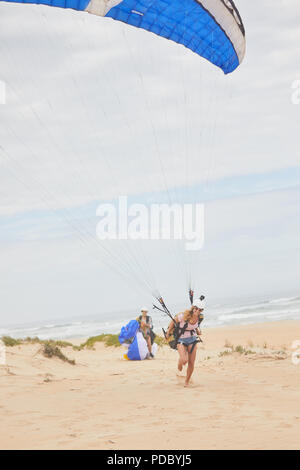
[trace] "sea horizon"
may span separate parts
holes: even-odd
[[[118,334],[123,326],[139,315],[139,311],[126,310],[118,312],[100,313],[96,315],[85,315],[68,318],[61,318],[28,322],[12,325],[0,326],[0,336],[10,336],[19,339],[29,337],[37,337],[42,340],[52,339],[63,340],[74,338],[84,338],[104,334]],[[223,304],[218,303],[206,304],[204,315],[203,329],[234,325],[243,325],[279,321],[300,319],[300,296],[291,296],[289,297],[275,297],[263,300],[260,299],[228,302]],[[158,333],[169,324],[169,317],[155,309],[148,312],[152,317],[154,325],[154,330]],[[182,306],[175,306],[172,312],[178,312],[183,310]]]

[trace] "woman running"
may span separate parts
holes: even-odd
[[[184,365],[188,364],[185,382],[185,387],[188,386],[194,369],[194,365],[196,357],[197,344],[201,335],[201,330],[199,329],[199,325],[203,319],[203,304],[200,300],[196,300],[191,308],[183,313],[178,314],[175,318],[175,323],[172,321],[169,326],[167,331],[166,338],[168,339],[175,329],[178,329],[178,334],[176,335],[178,339],[177,349],[179,354],[178,370],[182,371]]]

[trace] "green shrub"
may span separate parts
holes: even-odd
[[[239,345],[235,347],[234,351],[240,354],[244,354],[246,350],[245,349],[243,346]]]
[[[108,346],[120,347],[121,345],[118,338],[118,335],[108,334],[110,335],[105,335],[104,341],[105,345],[105,346],[110,347]]]
[[[229,349],[233,349],[234,347],[230,341],[226,339],[225,342],[224,347]]]
[[[222,357],[227,356],[232,354],[234,352],[231,350],[227,350],[229,349],[225,350],[219,353],[219,357]]]
[[[157,335],[156,336],[154,340],[154,344],[155,343],[160,347],[161,347],[168,344],[165,338],[161,336]]]
[[[8,336],[3,336],[1,339],[5,346],[7,347],[11,347],[15,346],[20,345],[22,344],[22,340],[19,340],[12,338]]]
[[[118,340],[118,335],[112,334],[103,334],[94,337],[90,337],[86,342],[81,344],[79,348],[80,350],[84,348],[92,349],[97,342],[104,342],[105,346],[110,346],[119,347],[120,345],[119,338]]]
[[[45,341],[43,345],[42,352],[45,357],[49,358],[56,357],[65,362],[67,362],[72,365],[75,365],[75,361],[73,360],[68,359],[62,352],[59,348],[59,347],[54,345],[53,342],[49,342]]]
[[[255,351],[253,351],[249,349],[247,349],[240,345],[238,345],[234,350],[234,352],[236,352],[240,354],[248,355],[252,354],[256,354]]]

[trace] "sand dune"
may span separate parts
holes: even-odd
[[[177,353],[166,347],[160,349],[155,360],[139,362],[127,362],[122,358],[123,348],[107,348],[102,344],[97,344],[94,350],[74,351],[70,348],[64,349],[64,354],[77,361],[75,367],[56,359],[47,359],[39,353],[40,345],[25,345],[7,348],[7,364],[0,366],[0,449],[299,449],[300,421],[300,365],[294,365],[291,360],[291,345],[294,340],[300,340],[300,320],[256,325],[204,330],[205,343],[198,351],[197,363],[190,388],[183,388],[184,378],[176,375]],[[251,350],[252,354],[241,354],[224,347],[225,343],[234,346],[241,345]]]

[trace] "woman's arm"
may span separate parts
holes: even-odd
[[[175,317],[175,321],[172,320],[168,327],[166,335],[167,340],[173,331],[175,327],[175,323],[178,323],[178,321]]]
[[[141,317],[137,317],[136,321],[137,319],[138,322],[141,330],[144,330],[146,326],[146,323],[144,322],[142,317],[140,316]]]

